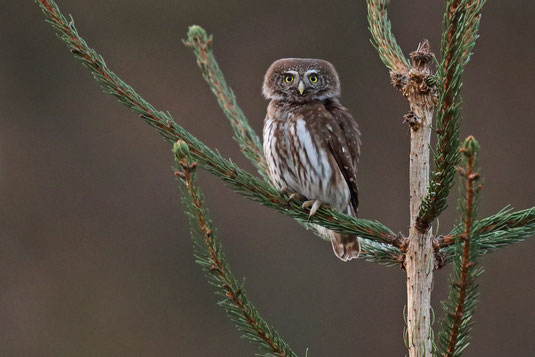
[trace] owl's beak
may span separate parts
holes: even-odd
[[[298,88],[297,88],[301,96],[302,94],[303,96],[304,89],[305,91],[305,86],[303,81],[300,81],[298,85]]]

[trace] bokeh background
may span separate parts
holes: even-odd
[[[83,66],[72,58],[31,0],[1,0],[0,11],[0,356],[250,356],[256,349],[240,339],[192,257],[192,245],[174,180],[170,147],[153,130],[109,96],[104,95]],[[385,69],[368,39],[365,1],[341,1],[91,0],[59,0],[63,13],[72,13],[82,36],[103,55],[110,67],[156,107],[171,112],[180,125],[245,168],[252,169],[231,138],[231,129],[197,69],[192,53],[180,43],[190,24],[201,24],[214,35],[217,58],[253,127],[260,132],[266,106],[260,92],[263,74],[271,62],[282,57],[316,57],[331,60],[341,75],[344,102],[360,121],[364,143],[360,166],[361,216],[382,221],[396,231],[408,231],[408,128],[401,122],[408,106],[391,86]],[[286,217],[237,196],[216,179],[203,173],[200,180],[220,236],[236,276],[245,276],[249,295],[263,314],[301,356],[309,346],[309,356],[403,356],[406,352],[402,341],[405,282],[403,271],[360,261],[344,265],[335,258],[329,246]],[[485,8],[479,42],[465,76],[462,137],[473,133],[482,145],[481,164],[485,182],[480,215],[489,215],[510,204],[519,209],[535,205],[533,84],[535,75],[534,3],[525,1],[489,1]],[[472,342],[466,356],[535,356],[535,283],[535,240],[528,241],[484,257],[485,274],[480,279],[481,295]],[[438,52],[442,12],[441,1],[393,1],[389,11],[399,43],[407,53],[426,37]],[[440,315],[439,300],[445,296],[449,269],[437,272],[434,293],[435,312]],[[447,212],[440,218],[440,232],[446,233],[457,218],[454,196]]]

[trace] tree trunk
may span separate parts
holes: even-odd
[[[424,41],[415,52],[411,53],[411,58],[413,66],[409,73],[409,82],[407,94],[411,111],[406,117],[411,127],[410,162],[410,224],[408,248],[406,256],[405,266],[407,274],[407,320],[409,357],[416,357],[432,356],[431,295],[433,284],[434,253],[430,226],[421,226],[417,220],[420,204],[428,191],[430,164],[430,148],[431,130],[434,108],[434,94],[431,89],[427,87],[425,80],[430,74],[429,66],[432,60],[428,42]]]

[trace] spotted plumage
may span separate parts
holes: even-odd
[[[357,168],[360,149],[360,133],[356,122],[348,111],[339,101],[340,91],[340,83],[334,67],[328,62],[323,60],[290,58],[278,60],[271,65],[266,74],[263,89],[264,96],[270,100],[264,124],[263,138],[265,154],[272,183],[282,191],[307,198],[304,207],[311,207],[310,213],[312,216],[322,204],[356,217],[358,206]],[[336,255],[345,261],[358,257],[360,249],[357,237],[334,232],[318,226],[319,231],[330,238]]]

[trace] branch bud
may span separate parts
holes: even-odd
[[[173,146],[173,150],[175,157],[176,161],[181,161],[190,157],[190,152],[189,147],[184,141],[180,140],[176,141]]]
[[[473,136],[468,136],[465,140],[460,150],[466,157],[471,157],[477,154],[480,148],[479,144],[477,141]]]
[[[212,40],[212,35],[208,36],[205,30],[201,27],[197,25],[193,25],[188,28],[187,40],[183,40],[184,44],[189,47],[204,47],[210,49],[211,44]]]

